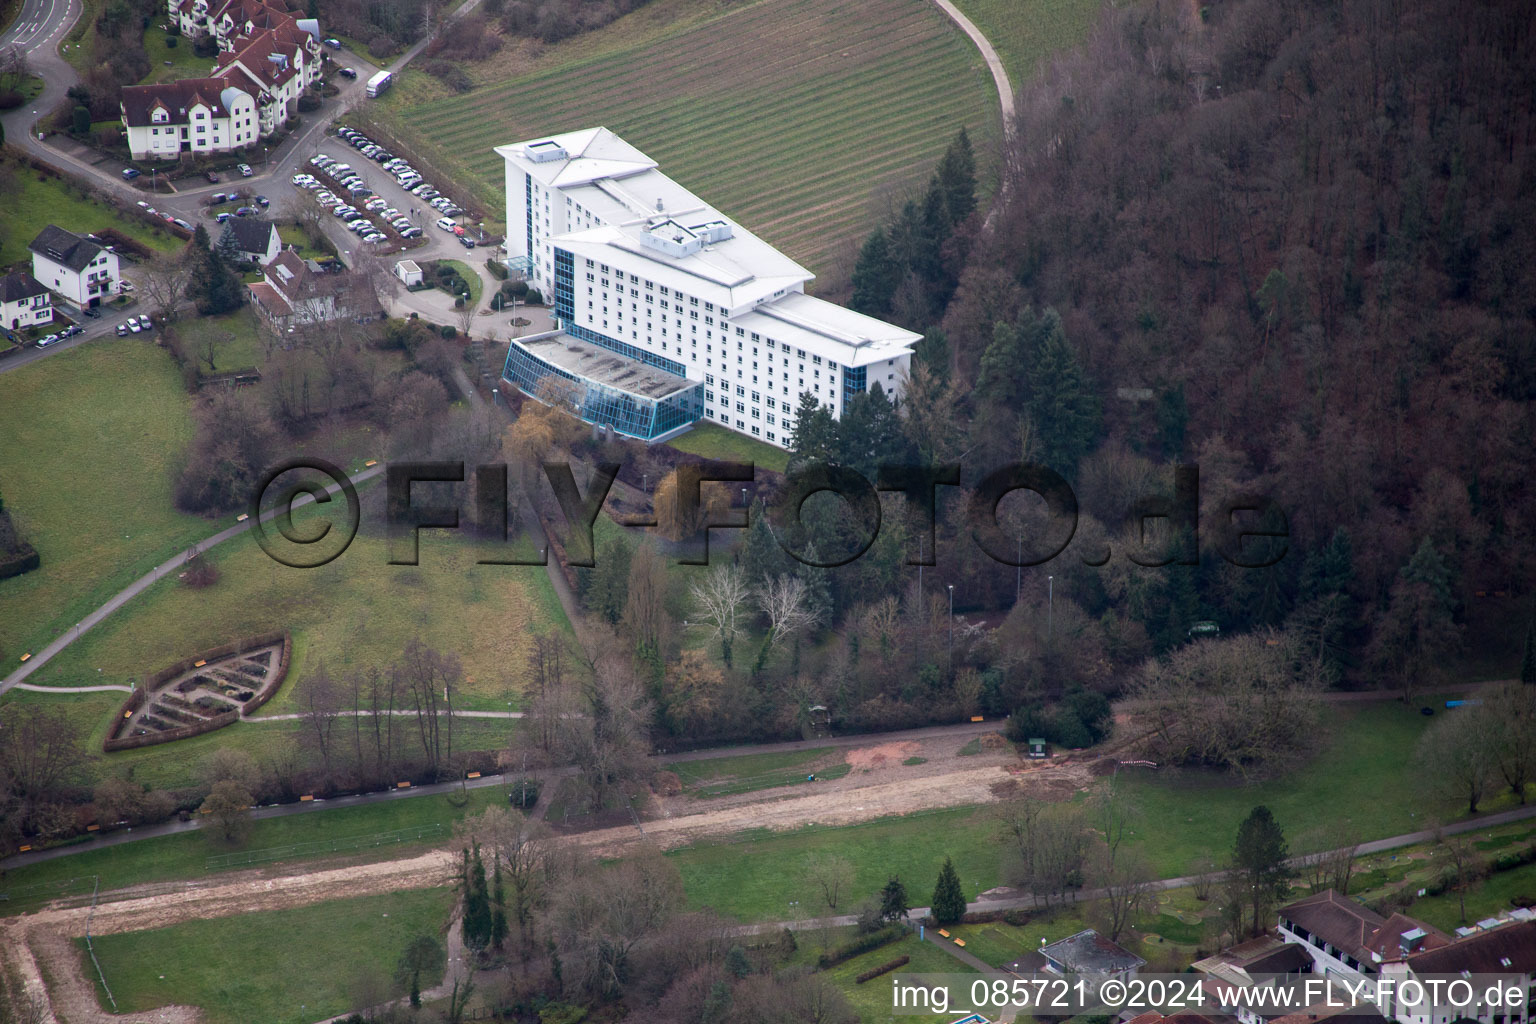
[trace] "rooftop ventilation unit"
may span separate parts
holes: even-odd
[[[525,145],[525,157],[535,163],[541,163],[567,159],[568,155],[564,147],[550,140]]]
[[[1409,953],[1418,951],[1422,946],[1427,933],[1423,928],[1414,928],[1400,934],[1400,947],[1402,952]]]
[[[685,257],[697,252],[705,245],[705,240],[692,230],[681,225],[674,221],[666,220],[648,229],[641,236],[643,243],[649,247],[673,257]]]
[[[716,220],[692,227],[691,230],[702,238],[706,244],[712,244],[730,239],[733,235],[731,226],[724,221]]]

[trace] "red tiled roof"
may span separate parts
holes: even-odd
[[[199,102],[208,107],[212,115],[218,117],[228,116],[220,96],[229,83],[217,77],[178,80],[155,85],[129,86],[122,90],[121,106],[125,123],[132,128],[153,124],[149,116],[156,106],[163,106],[168,113],[168,124],[184,124],[188,122],[187,111]]]

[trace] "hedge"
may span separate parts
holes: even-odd
[[[21,542],[17,551],[0,558],[0,580],[6,579],[24,574],[38,568],[40,564],[40,556],[34,547],[28,543]]]
[[[910,963],[910,956],[904,955],[877,967],[859,974],[856,978],[856,983],[861,984]]]
[[[818,968],[824,970],[835,966],[862,954],[899,940],[907,934],[907,929],[900,925],[891,925],[857,938],[843,945],[834,948],[821,955],[818,959]]]

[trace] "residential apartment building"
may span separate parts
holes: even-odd
[[[53,309],[47,288],[31,275],[23,272],[17,272],[0,277],[0,325],[12,331],[52,323]]]
[[[298,19],[283,9],[258,0],[230,0],[210,10],[205,0],[171,0],[168,13],[188,38],[206,33],[217,41],[221,51],[208,77],[124,88],[120,110],[133,159],[173,159],[183,152],[202,154],[240,149],[274,133],[293,113],[300,94],[320,79],[323,62],[319,24],[313,19]]]
[[[1258,939],[1196,963],[1195,969],[1226,985],[1271,984],[1262,980],[1304,975],[1319,976],[1340,983],[1333,998],[1300,1014],[1276,1005],[1264,1010],[1250,1005],[1219,1006],[1223,1012],[1235,1014],[1242,1024],[1306,1024],[1340,1012],[1337,1002],[1345,999],[1346,986],[1395,982],[1388,991],[1401,991],[1402,981],[1486,974],[1512,976],[1525,997],[1513,1005],[1454,1006],[1386,1000],[1371,1011],[1402,1024],[1450,1024],[1461,1020],[1492,1024],[1532,1024],[1536,990],[1536,910],[1516,909],[1449,934],[1400,912],[1384,917],[1363,904],[1328,890],[1307,896],[1280,909],[1274,938]],[[1207,992],[1216,993],[1220,986],[1207,984]]]
[[[606,128],[595,128],[496,148],[506,163],[508,259],[551,302],[559,336],[512,342],[503,376],[526,394],[535,395],[550,375],[573,383],[582,417],[629,436],[656,441],[687,429],[702,418],[781,447],[788,445],[801,396],[808,393],[838,418],[851,398],[875,386],[899,395],[919,335],[805,294],[804,287],[815,276],[659,171],[655,162]]]
[[[87,236],[82,237],[50,224],[28,245],[32,256],[32,276],[45,287],[79,308],[94,307],[118,294],[120,290],[120,263],[118,255],[110,248]]]

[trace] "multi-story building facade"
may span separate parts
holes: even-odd
[[[206,0],[170,0],[168,11],[185,36],[209,35],[218,42],[220,53],[209,77],[125,88],[122,95],[121,114],[133,159],[173,159],[183,152],[202,153],[227,152],[250,145],[275,132],[290,117],[302,92],[320,79],[323,63],[319,24],[314,19],[296,19],[286,11],[257,0],[229,0],[210,9]]]
[[[573,383],[582,417],[643,440],[660,440],[704,419],[782,447],[789,442],[801,396],[809,393],[836,418],[854,396],[875,386],[899,395],[919,335],[805,294],[804,287],[815,276],[659,171],[655,162],[603,127],[498,147],[507,173],[508,262],[550,301],[560,335],[512,342],[503,376],[526,394],[535,395],[550,375]]]
[[[71,304],[82,309],[96,306],[116,296],[120,290],[120,259],[114,251],[91,238],[79,236],[50,224],[28,245],[32,258],[32,276],[52,292],[61,296]]]

